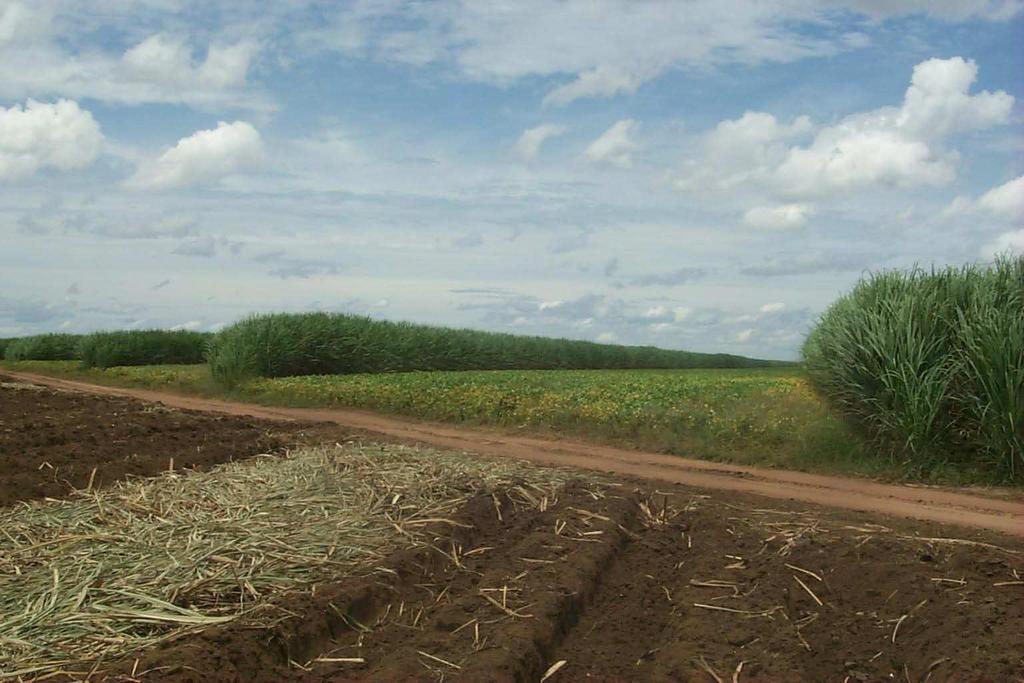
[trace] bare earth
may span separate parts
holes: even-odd
[[[74,662],[34,680],[171,683],[317,683],[359,681],[684,681],[754,683],[795,681],[1024,682],[1024,538],[1019,493],[988,497],[947,490],[878,485],[867,481],[732,467],[566,441],[530,438],[388,418],[355,411],[274,409],[18,375],[40,385],[0,383],[0,484],[7,485],[8,505],[157,472],[169,466],[201,469],[288,445],[366,438],[418,442],[506,457],[604,470],[615,476],[577,477],[547,491],[514,484],[480,492],[454,513],[433,520],[419,542],[349,573],[273,595],[234,621],[93,661]],[[16,643],[4,643],[0,633],[0,673],[19,669]],[[976,528],[955,530],[941,521],[966,522]],[[0,541],[0,557],[13,544]]]
[[[1008,494],[997,497],[933,487],[890,485],[859,479],[791,472],[709,462],[681,457],[592,444],[571,440],[512,435],[496,431],[426,422],[348,409],[316,409],[271,407],[186,396],[156,391],[108,387],[7,370],[2,374],[21,380],[61,389],[101,395],[129,397],[186,410],[214,412],[267,420],[334,423],[379,435],[393,441],[420,443],[440,448],[473,452],[488,456],[509,457],[550,465],[575,467],[718,490],[750,493],[772,498],[988,530],[1024,538],[1024,495]]]

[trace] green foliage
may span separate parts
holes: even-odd
[[[723,354],[703,354],[634,346],[619,346],[551,338],[522,336],[382,321],[345,314],[309,313],[257,315],[238,322],[217,335],[210,347],[209,360],[214,378],[229,388],[253,377],[268,377],[438,370],[696,368],[759,367],[774,363]]]
[[[291,405],[353,407],[432,420],[577,435],[634,447],[697,457],[799,469],[842,469],[875,474],[891,468],[885,460],[876,458],[828,409],[797,368],[765,368],[761,369],[472,371],[309,376],[256,379],[245,384],[241,394],[249,401]]]
[[[12,344],[13,342],[17,341],[17,338],[0,338],[0,360],[4,359],[5,357],[6,348]]]
[[[44,334],[20,338],[9,342],[4,349],[4,358],[11,361],[26,360],[71,360],[79,358],[77,349],[81,336],[72,334]]]
[[[991,267],[972,266],[935,271],[885,272],[869,276],[828,310],[804,344],[804,359],[815,386],[840,410],[862,424],[877,441],[906,456],[906,466],[924,472],[951,463],[976,462],[994,470],[1003,481],[1024,479],[1024,257],[1003,257]]]
[[[197,364],[203,362],[207,343],[212,338],[212,334],[187,331],[153,330],[99,332],[87,335],[81,340],[80,353],[83,367],[103,367],[178,364]]]

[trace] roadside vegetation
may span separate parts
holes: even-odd
[[[10,340],[5,344],[4,353],[4,358],[11,361],[30,360],[70,360],[79,358],[78,349],[78,344],[81,338],[79,335],[67,334],[43,334]]]
[[[252,378],[439,370],[705,368],[760,367],[783,364],[724,354],[705,354],[636,346],[623,346],[571,340],[493,333],[378,320],[345,314],[310,313],[258,315],[242,320],[219,333],[211,343],[208,357],[214,379],[230,388]]]
[[[704,458],[795,469],[847,469],[876,474],[889,465],[872,458],[861,449],[861,443],[842,421],[834,418],[797,368],[763,369],[431,372],[319,376],[257,379],[245,384],[245,395],[260,402],[313,406],[353,407],[432,420],[574,436],[643,449]]]
[[[884,449],[910,473],[926,474],[940,468],[967,466],[985,470],[995,479],[1006,481],[1024,480],[1024,257],[1006,258],[989,267],[971,266],[930,271],[885,272],[869,276],[829,309],[809,336],[803,349],[808,373],[817,388],[839,412],[855,421],[879,448]]]
[[[213,334],[188,331],[152,330],[142,330],[99,332],[86,335],[80,341],[78,351],[83,367],[107,368],[118,366],[161,365],[168,364],[198,364],[204,362],[206,347]]]

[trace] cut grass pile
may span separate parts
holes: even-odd
[[[214,379],[230,388],[254,377],[265,377],[443,370],[658,368],[690,368],[759,367],[782,364],[723,354],[704,354],[634,346],[620,346],[572,340],[521,336],[384,321],[344,314],[310,313],[258,315],[242,320],[219,333],[210,345],[209,360]]]
[[[83,367],[108,368],[118,366],[132,366],[178,364],[198,364],[204,362],[206,347],[213,335],[208,333],[151,329],[142,330],[98,332],[86,335],[81,339],[78,350]]]
[[[990,470],[996,479],[1024,482],[1024,258],[1002,258],[991,267],[970,266],[936,271],[884,272],[869,276],[828,310],[803,346],[807,368],[816,386],[841,411],[863,425],[879,446],[889,449],[909,471],[925,473],[950,464],[968,463]]]
[[[18,338],[5,345],[4,358],[11,361],[30,360],[70,360],[79,358],[78,349],[78,344],[81,338],[79,335],[67,334],[43,334],[28,337]]]
[[[372,564],[395,549],[424,541],[423,533],[430,523],[450,516],[477,490],[508,486],[534,488],[543,496],[565,482],[569,474],[516,463],[482,461],[410,447],[352,445],[304,450],[285,457],[263,456],[226,465],[207,473],[168,473],[162,477],[124,482],[110,489],[83,491],[69,498],[0,509],[0,653],[0,678],[45,674],[58,670],[87,672],[82,663],[112,658],[203,627],[250,614],[272,596]]]

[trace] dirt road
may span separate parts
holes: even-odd
[[[154,401],[177,408],[277,420],[322,421],[370,432],[389,440],[427,444],[439,448],[472,452],[495,457],[511,457],[549,465],[575,467],[719,490],[744,492],[775,498],[954,525],[988,529],[1024,538],[1024,496],[992,497],[939,488],[883,484],[860,479],[782,471],[719,463],[560,439],[515,435],[485,429],[439,424],[348,409],[283,408],[201,398],[147,390],[108,387],[26,373],[4,370],[0,375],[65,390]]]

